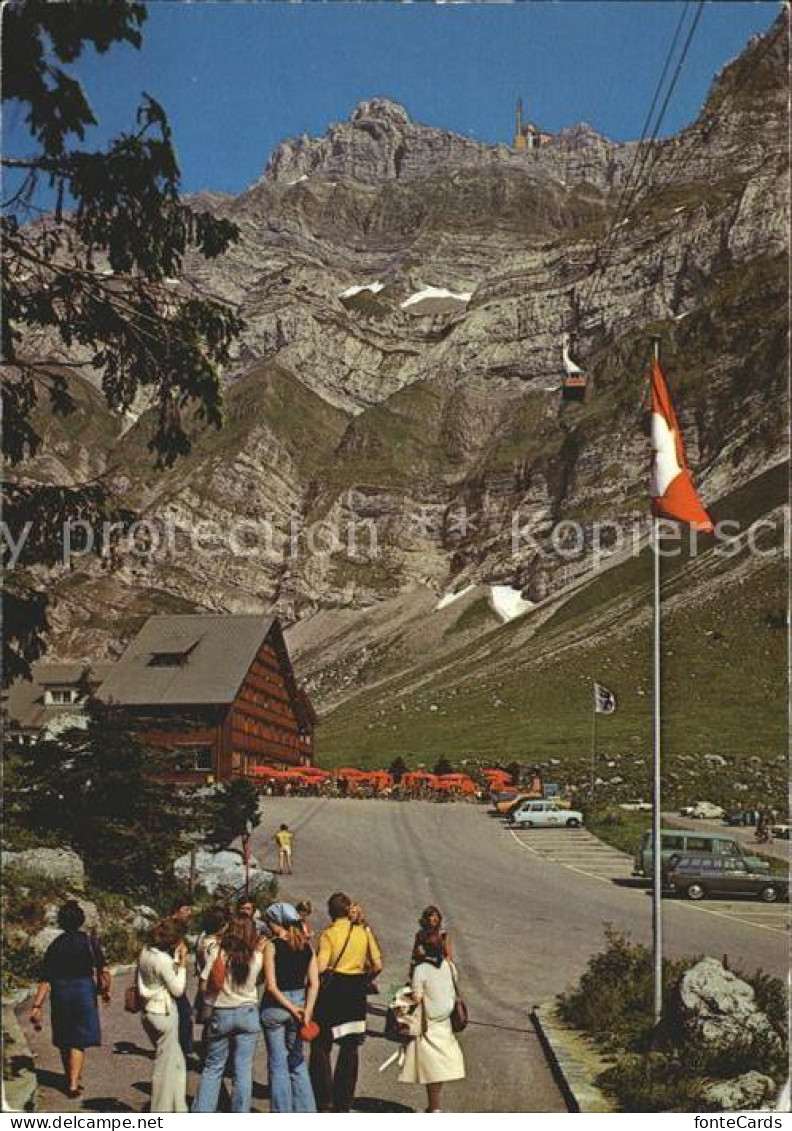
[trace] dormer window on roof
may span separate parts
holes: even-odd
[[[183,667],[188,661],[191,654],[197,645],[200,638],[194,638],[189,640],[183,640],[169,644],[162,644],[158,646],[157,650],[152,652],[148,661],[148,666],[155,667]]]

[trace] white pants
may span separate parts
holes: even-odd
[[[174,1113],[187,1112],[186,1091],[187,1076],[185,1058],[179,1043],[178,1013],[175,1006],[169,1015],[144,1013],[142,1019],[143,1027],[155,1048],[156,1054],[152,1082],[151,1113]]]

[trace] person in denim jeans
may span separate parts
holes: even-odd
[[[303,928],[297,908],[287,903],[274,903],[268,909],[266,915],[273,937],[266,947],[264,958],[266,992],[262,1001],[261,1022],[267,1047],[270,1083],[270,1110],[274,1113],[316,1113],[316,1106],[307,1066],[304,1059],[301,1028],[311,1022],[318,989],[318,962]]]
[[[206,1056],[198,1090],[192,1105],[192,1112],[207,1113],[216,1111],[225,1068],[230,1052],[233,1074],[232,1113],[247,1113],[251,1110],[254,1059],[260,1028],[259,1024],[257,984],[263,965],[262,944],[251,920],[243,916],[236,916],[227,929],[214,955],[211,967],[205,971],[207,989],[216,993],[212,1015],[207,1027],[208,1038]]]

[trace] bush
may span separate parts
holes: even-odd
[[[678,987],[684,973],[700,960],[690,956],[676,962],[664,961],[664,1023],[660,1028],[654,1026],[652,1006],[652,955],[647,947],[632,943],[627,937],[607,927],[605,951],[592,957],[577,987],[558,999],[558,1013],[566,1023],[583,1030],[615,1056],[615,1063],[599,1076],[596,1083],[616,1098],[622,1111],[694,1111],[711,1110],[702,1096],[708,1082],[733,1078],[753,1070],[783,1081],[788,1069],[787,995],[782,982],[759,971],[751,976],[734,972],[754,987],[757,1004],[770,1020],[775,1035],[747,1035],[728,1043],[716,1044],[689,1040],[677,1016]]]
[[[576,988],[558,999],[558,1013],[568,1024],[586,1031],[607,1048],[638,1050],[647,1048],[663,1037],[654,1033],[651,953],[647,947],[634,943],[607,924],[605,932],[607,945],[604,951],[594,956]],[[694,957],[675,963],[665,959],[663,966],[666,1003],[669,1007],[672,989],[684,972],[699,960]]]
[[[41,957],[34,951],[28,939],[22,941],[8,934],[4,930],[3,939],[2,988],[4,993],[37,981],[40,976],[41,968]]]
[[[706,1107],[702,1097],[703,1081],[686,1078],[681,1072],[679,1059],[661,1054],[650,1054],[628,1053],[619,1056],[615,1064],[598,1077],[597,1084],[618,1099],[620,1111],[633,1112],[703,1111]]]

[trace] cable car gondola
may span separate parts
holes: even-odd
[[[562,385],[562,398],[564,402],[581,402],[585,400],[587,391],[587,377],[584,370],[569,356],[569,335],[565,334],[562,339],[562,351],[564,371],[564,377]]]

